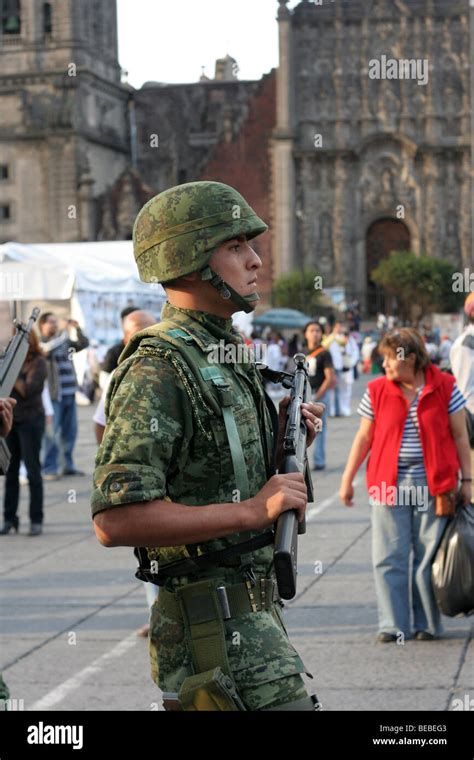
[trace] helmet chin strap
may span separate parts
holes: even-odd
[[[201,272],[201,279],[208,282],[217,289],[223,299],[227,300],[230,299],[239,309],[249,313],[253,311],[259,299],[258,293],[253,293],[243,297],[207,265]]]

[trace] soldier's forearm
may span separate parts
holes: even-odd
[[[175,546],[185,544],[199,543],[251,529],[251,501],[239,503],[211,504],[196,507],[160,500],[150,502],[133,504],[110,508],[97,514],[94,519],[94,526],[97,537],[101,544],[108,547],[121,546]]]

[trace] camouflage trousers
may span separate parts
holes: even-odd
[[[229,620],[223,621],[228,662],[237,691],[246,708],[252,711],[267,709],[309,697],[301,673],[307,672],[301,659],[289,640],[283,619],[280,604],[272,600],[265,609],[240,615]],[[184,680],[196,673],[193,663],[190,637],[174,593],[160,589],[160,594],[152,609],[150,628],[150,650],[152,678],[164,692],[178,692]],[[214,578],[215,586],[225,585],[225,579]]]

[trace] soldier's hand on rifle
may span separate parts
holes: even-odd
[[[308,448],[313,442],[317,433],[321,428],[321,421],[325,406],[324,404],[311,402],[301,404],[302,413],[305,418],[307,429],[307,434],[306,447]],[[290,396],[288,395],[281,399],[279,406],[279,440],[277,450],[277,462],[283,454],[281,447],[283,439],[285,426],[285,421],[288,405],[290,401]]]
[[[283,512],[290,509],[296,510],[299,523],[303,520],[307,502],[307,489],[302,473],[274,474],[255,496],[247,500],[246,504],[250,507],[249,513],[250,529],[260,530],[275,522],[279,515]]]
[[[0,399],[0,437],[6,437],[10,431],[12,426],[13,418],[13,408],[17,403],[15,399],[11,398]]]

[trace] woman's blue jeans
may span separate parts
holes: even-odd
[[[426,480],[406,478],[398,480],[396,506],[390,507],[380,504],[371,505],[372,529],[372,551],[378,609],[379,630],[395,634],[403,634],[405,638],[410,638],[413,631],[425,631],[437,636],[442,631],[441,616],[435,600],[431,579],[431,564],[448,518],[435,517],[434,498],[429,495]],[[410,488],[412,499],[408,498]]]

